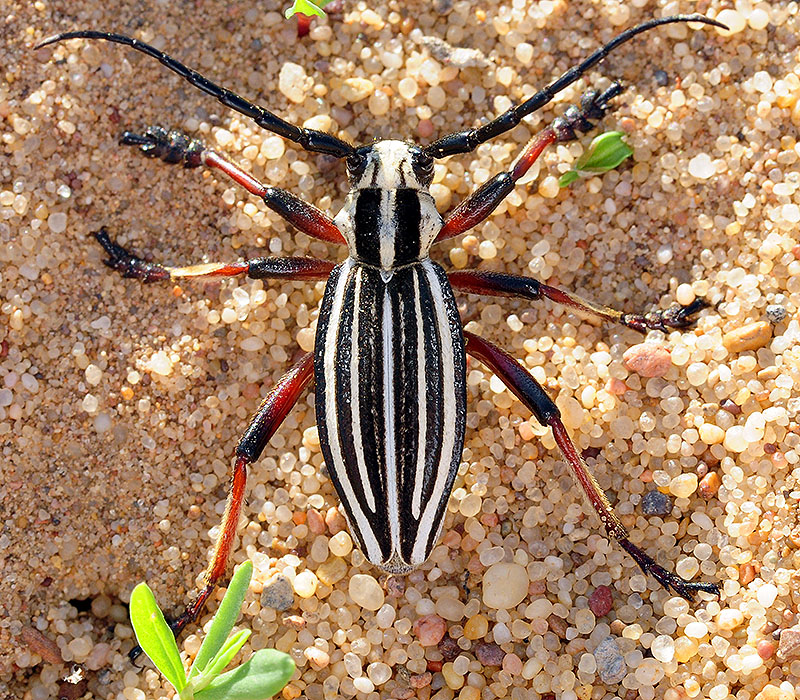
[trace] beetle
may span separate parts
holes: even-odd
[[[527,144],[509,170],[489,179],[443,220],[429,191],[435,159],[465,153],[518,125],[524,117],[543,107],[621,44],[657,26],[679,22],[697,22],[726,28],[719,22],[695,13],[653,19],[626,30],[536,94],[479,127],[450,133],[425,146],[399,140],[380,140],[356,147],[331,134],[296,126],[201,75],[165,53],[132,37],[100,31],[72,31],[49,37],[39,47],[74,38],[97,39],[122,44],[153,57],[194,86],[268,130],[314,152],[345,160],[350,187],[342,208],[334,218],[284,190],[263,184],[199,140],[155,125],[140,133],[124,132],[121,143],[138,147],[145,155],[190,168],[203,166],[224,172],[301,232],[326,242],[347,244],[348,256],[342,264],[307,258],[258,258],[230,263],[205,263],[176,268],[146,261],[114,242],[104,227],[94,235],[109,257],[104,263],[124,276],[145,282],[244,275],[255,279],[328,280],[319,314],[314,350],[304,355],[266,395],[237,446],[225,513],[200,594],[171,625],[176,634],[198,617],[208,597],[225,573],[244,496],[247,466],[256,460],[311,380],[316,386],[316,414],[322,453],[352,534],[369,562],[387,572],[403,574],[425,563],[437,541],[463,450],[466,416],[466,354],[488,366],[552,434],[583,491],[610,536],[664,587],[689,600],[698,592],[720,593],[715,583],[688,581],[662,567],[633,543],[567,433],[555,403],[524,367],[497,346],[463,329],[453,291],[560,303],[602,320],[620,323],[640,331],[688,327],[705,302],[642,314],[616,311],[528,277],[476,270],[446,271],[429,257],[431,245],[466,232],[489,216],[550,144],[572,141],[593,128],[622,88],[617,82],[602,92],[591,90]]]

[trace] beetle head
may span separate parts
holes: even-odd
[[[430,186],[433,176],[433,159],[420,147],[415,144],[394,140],[382,140],[369,145],[356,148],[347,159],[347,168],[351,189],[375,188],[387,190],[404,189],[427,190]]]

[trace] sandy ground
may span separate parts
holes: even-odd
[[[665,12],[695,9],[695,3],[514,2],[515,13],[532,9],[527,35],[510,8],[449,2],[345,6],[325,31],[299,41],[271,2],[4,2],[1,20],[0,161],[1,358],[0,462],[0,698],[55,697],[61,657],[88,667],[88,698],[164,697],[169,692],[152,672],[134,675],[124,655],[132,644],[123,606],[134,584],[145,579],[170,606],[186,601],[203,567],[223,506],[230,455],[250,413],[311,335],[323,284],[190,283],[143,286],[109,272],[90,233],[105,225],[120,241],[148,257],[172,263],[238,259],[261,252],[341,258],[343,251],[298,235],[220,176],[152,162],[116,145],[119,132],[158,123],[193,130],[241,162],[254,161],[256,173],[336,213],[346,191],[343,167],[289,148],[277,159],[256,129],[130,49],[80,42],[34,52],[31,45],[56,31],[84,28],[113,30],[146,39],[295,123],[329,114],[355,143],[390,136],[420,140],[472,125],[540,86],[626,26]],[[796,212],[799,200],[797,4],[762,4],[770,23],[723,38],[713,30],[661,29],[626,45],[591,75],[622,79],[629,87],[603,124],[628,131],[635,163],[551,197],[547,186],[518,187],[512,201],[473,233],[433,252],[448,268],[473,266],[539,276],[615,306],[650,307],[672,303],[681,283],[723,305],[705,312],[697,331],[650,338],[672,351],[673,365],[658,386],[623,369],[622,351],[642,341],[636,332],[584,323],[569,313],[515,301],[491,303],[464,296],[460,308],[464,321],[541,371],[559,404],[579,411],[569,428],[644,547],[667,543],[658,559],[667,566],[694,555],[699,577],[725,584],[721,601],[707,599],[671,625],[663,608],[670,596],[642,579],[625,555],[604,545],[597,523],[570,482],[548,435],[537,450],[528,414],[479,363],[470,364],[470,438],[444,533],[457,533],[407,585],[416,595],[387,595],[399,623],[368,649],[355,645],[363,664],[388,663],[393,677],[360,697],[404,697],[410,676],[420,676],[419,697],[606,698],[754,697],[768,682],[785,694],[800,687],[800,661],[776,656],[772,640],[797,623],[798,589],[796,355],[798,299]],[[353,643],[375,628],[375,615],[348,600],[346,579],[295,602],[296,630],[258,604],[260,588],[271,573],[316,569],[305,511],[327,512],[337,501],[319,466],[312,398],[303,398],[252,473],[237,560],[262,552],[247,621],[257,629],[253,643],[290,649],[302,666],[286,697],[351,697],[356,692],[341,659]],[[447,622],[464,660],[461,683],[438,672],[452,657],[418,643],[409,627],[443,598],[465,603],[491,623],[486,642],[498,642],[506,657],[502,668],[480,665],[458,619]],[[477,155],[453,158],[436,199],[451,206],[508,163],[539,123],[536,118]],[[531,578],[527,601],[508,612],[480,602],[487,543],[525,567]],[[666,493],[678,473],[705,474],[710,468],[723,479],[712,496],[677,496],[664,520],[641,514],[641,495],[656,483]],[[759,351],[717,352],[722,334],[766,319],[768,304],[786,310]],[[605,635],[618,637],[629,668],[622,685],[604,683],[584,659]],[[452,70],[420,65],[429,54],[421,35],[481,50],[483,65]],[[575,618],[596,585],[614,588],[615,610],[581,632]],[[687,640],[655,676],[646,667],[656,635]],[[349,103],[340,88],[354,75],[381,84],[384,96]],[[278,77],[285,61],[306,71],[299,102],[280,94]],[[702,422],[745,428],[751,414],[766,415],[766,428],[752,420],[749,445],[737,448],[742,433],[697,435]],[[560,174],[582,148],[549,152],[539,179]],[[564,553],[571,589],[558,588],[565,571],[535,567],[576,544],[573,558]],[[386,580],[354,551],[345,557],[350,570]],[[419,80],[419,95],[401,98],[399,81],[410,76]],[[314,666],[302,650],[324,647],[331,664]],[[375,56],[403,49],[400,68],[386,67]],[[526,604],[545,599],[550,622],[537,620]],[[717,415],[724,399],[743,409],[726,422]],[[721,611],[742,611],[742,621],[727,630]],[[709,515],[712,530],[689,524],[696,510]],[[611,376],[597,370],[603,351],[613,355]],[[617,397],[608,382],[618,373],[629,389]],[[263,349],[241,349],[252,335],[265,339]],[[701,11],[717,13],[728,4],[703,1]],[[715,173],[708,177],[691,174],[706,163],[704,153]],[[472,513],[467,494],[480,496],[482,508]],[[447,98],[430,89],[441,78]],[[767,657],[749,669],[755,650]],[[526,38],[533,53],[514,50]],[[688,83],[682,102],[673,93]]]

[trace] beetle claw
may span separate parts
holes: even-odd
[[[107,266],[121,273],[123,277],[138,279],[146,283],[170,278],[170,273],[164,266],[146,261],[134,255],[121,246],[111,240],[105,227],[92,234],[109,256],[103,263]]]
[[[686,306],[673,306],[668,309],[649,312],[643,315],[637,314],[623,314],[620,319],[620,323],[645,334],[648,330],[659,330],[666,333],[673,329],[687,328],[693,325],[696,320],[695,315],[705,308],[709,307],[710,303],[702,298],[698,298]]]
[[[183,163],[185,168],[199,167],[202,163],[202,155],[205,148],[200,140],[192,138],[177,130],[168,130],[159,126],[151,126],[146,128],[143,134],[126,131],[120,136],[120,144],[138,146],[140,151],[146,156],[152,158],[159,158],[167,163]]]

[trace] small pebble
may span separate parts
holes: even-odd
[[[597,667],[597,671],[603,684],[610,685],[620,683],[627,674],[627,668],[624,658],[614,637],[608,636],[594,649],[594,655]]]
[[[629,347],[623,354],[623,363],[627,369],[644,377],[663,377],[673,364],[670,351],[660,343],[646,342]]]
[[[784,659],[794,658],[800,656],[800,627],[795,627],[782,630],[779,637],[779,642],[777,652],[780,658]]]
[[[756,649],[759,656],[766,661],[772,657],[776,650],[776,643],[772,640],[763,639],[758,642]]]
[[[484,615],[476,614],[468,619],[464,626],[464,635],[466,639],[473,640],[480,639],[486,636],[488,632],[488,620]]]
[[[439,615],[432,614],[417,619],[413,625],[413,631],[419,642],[422,646],[437,646],[444,636],[446,629],[446,623]]]
[[[679,498],[687,498],[693,494],[697,489],[698,485],[698,478],[696,474],[692,473],[684,473],[676,476],[670,483],[669,487],[670,493]]]
[[[767,317],[770,323],[775,324],[781,323],[787,317],[787,311],[785,307],[777,304],[773,304],[771,305],[767,305],[765,311]]]
[[[301,572],[295,576],[293,583],[293,587],[296,594],[302,598],[309,598],[313,596],[317,589],[318,579],[314,572],[306,570]]]
[[[368,97],[375,89],[374,85],[370,80],[363,78],[348,78],[343,83],[340,92],[343,98],[350,103],[355,103]]]
[[[795,693],[791,690],[786,689],[772,684],[768,684],[755,696],[754,700],[796,700]]]
[[[418,689],[429,686],[431,683],[433,675],[427,671],[420,674],[413,674],[409,677],[408,682],[411,688]]]
[[[376,611],[383,605],[385,598],[383,590],[378,582],[373,576],[366,574],[356,574],[350,579],[348,591],[351,598],[354,602],[367,610]]]
[[[720,611],[716,618],[716,623],[719,629],[730,631],[735,629],[741,625],[744,621],[744,615],[740,610],[736,609],[727,608]]]
[[[527,595],[529,579],[525,568],[516,563],[500,562],[489,567],[486,571],[483,578],[483,601],[489,608],[498,609],[510,609],[519,604]]]
[[[278,86],[281,93],[294,103],[300,103],[304,101],[309,81],[304,67],[300,65],[290,62],[286,62],[282,65],[279,75],[279,81]]]
[[[343,578],[344,578],[347,572],[347,562],[341,558],[336,556],[332,556],[318,567],[315,572],[318,579],[325,585],[332,586]]]
[[[599,585],[591,594],[588,601],[589,608],[596,617],[601,617],[607,615],[611,610],[613,606],[613,597],[611,588],[604,585]]]
[[[712,471],[707,473],[700,481],[698,487],[698,492],[701,497],[707,500],[715,497],[721,485],[721,481],[717,473]]]
[[[767,321],[758,321],[737,328],[724,334],[722,340],[723,345],[732,353],[739,353],[751,350],[756,350],[765,346],[772,336],[772,326]]]
[[[765,609],[769,609],[773,605],[778,594],[778,589],[774,584],[766,583],[760,587],[756,593],[756,597],[760,605],[762,605]]]
[[[688,169],[689,174],[698,179],[704,180],[709,178],[715,174],[716,170],[710,156],[705,153],[700,153],[689,160]]]
[[[699,435],[704,444],[708,445],[719,444],[723,442],[725,434],[723,429],[712,423],[703,423],[699,429]]]
[[[294,602],[294,596],[292,586],[290,581],[285,575],[278,573],[271,578],[268,582],[264,584],[261,595],[261,605],[267,607],[280,611],[286,610],[293,606]]]
[[[642,512],[646,515],[664,515],[669,514],[672,510],[672,504],[670,498],[666,495],[657,490],[650,490],[642,498],[641,502]]]
[[[321,669],[327,667],[330,662],[330,657],[328,653],[316,647],[312,646],[307,648],[303,651],[305,658],[317,667]]]
[[[490,643],[480,643],[475,646],[475,656],[480,663],[485,666],[501,666],[506,653],[497,644],[489,642]]]

